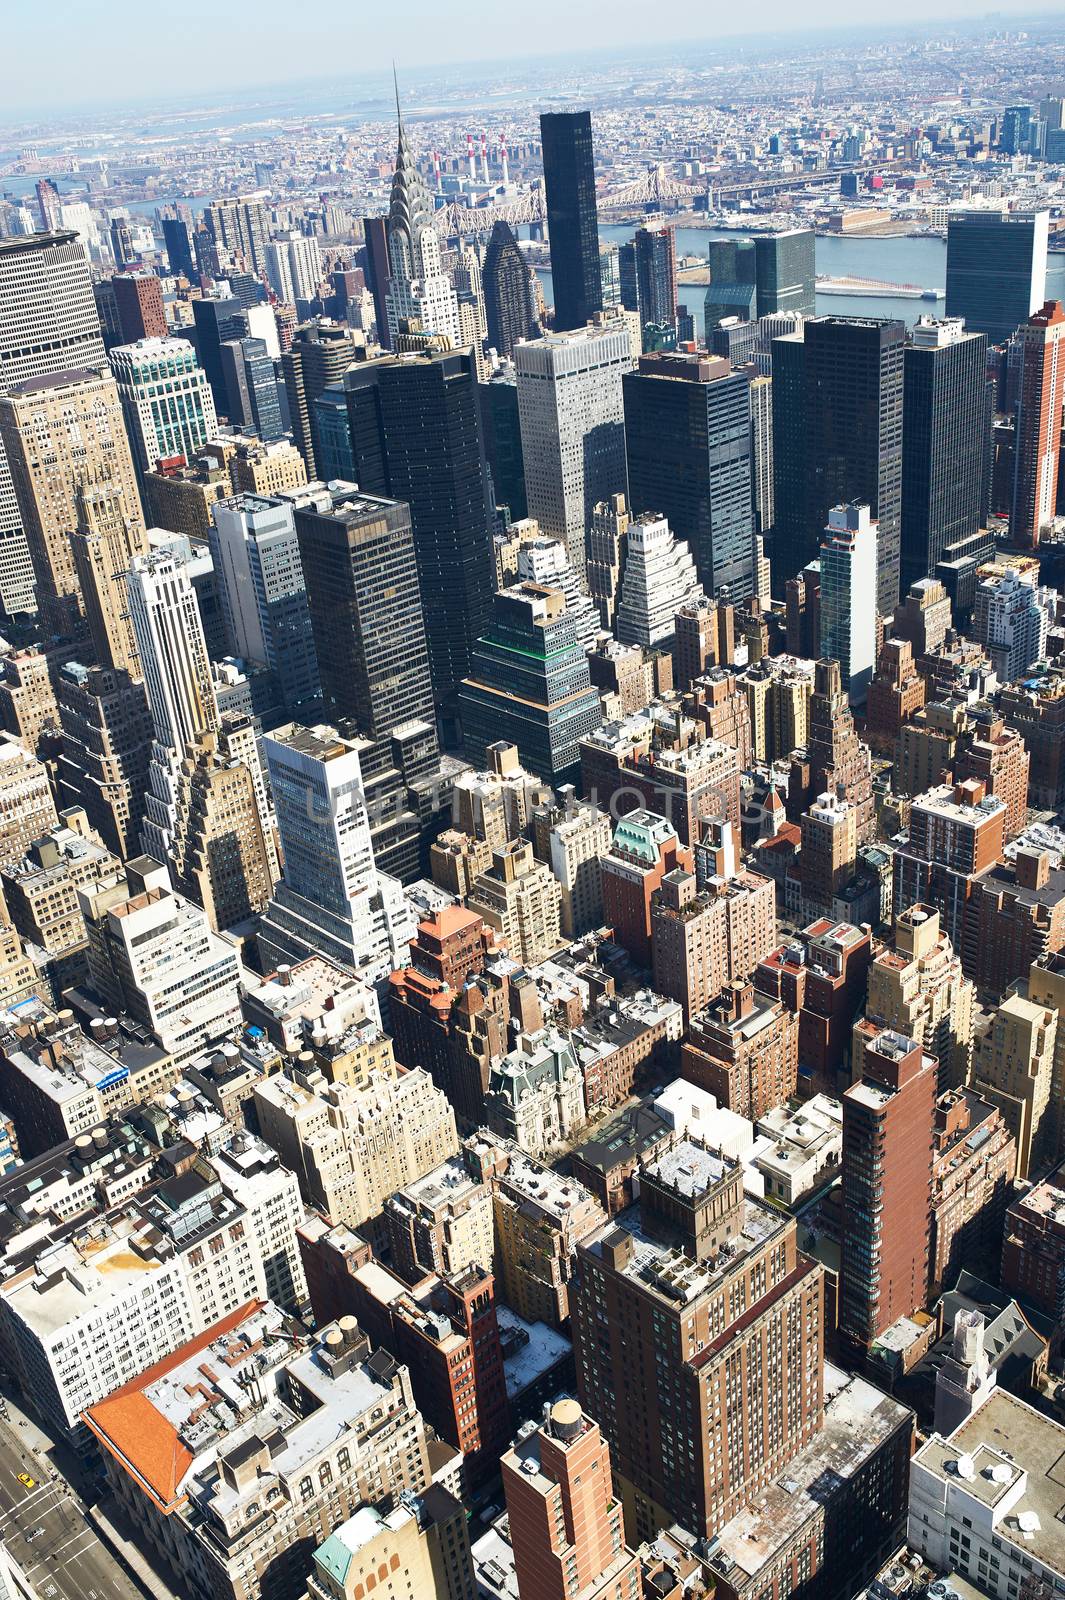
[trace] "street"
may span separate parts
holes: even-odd
[[[7,1417],[0,1417],[0,1536],[42,1600],[144,1600],[144,1595],[94,1533],[76,1496],[54,1468],[49,1454],[39,1447],[43,1436],[29,1421],[20,1428],[16,1411],[10,1409]],[[36,1481],[30,1489],[17,1479],[20,1472]]]

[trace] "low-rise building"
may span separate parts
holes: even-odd
[[[308,1581],[309,1600],[360,1600],[367,1591],[367,1580],[372,1580],[376,1600],[409,1600],[412,1593],[420,1600],[475,1600],[476,1592],[466,1512],[462,1502],[440,1485],[432,1485],[422,1495],[405,1495],[402,1502],[384,1513],[373,1505],[361,1506],[352,1517],[335,1529],[314,1553],[314,1565]]]
[[[1057,1471],[1065,1449],[1065,1427],[997,1386],[977,1409],[947,1438],[936,1433],[919,1449],[911,1461],[907,1536],[909,1544],[939,1571],[957,1571],[994,1600],[1013,1600],[1031,1584],[1044,1584],[1049,1593],[1065,1584],[1065,1554],[1060,1533],[1061,1494]]]
[[[1011,1202],[1006,1212],[1002,1244],[1002,1284],[1024,1303],[1060,1322],[1065,1316],[1065,1169],[1058,1167],[1049,1176],[1033,1185]]]
[[[791,1207],[832,1180],[838,1173],[842,1158],[842,1103],[834,1097],[821,1093],[795,1107],[783,1104],[771,1109],[758,1119],[757,1134],[768,1144],[753,1155],[753,1165],[764,1176],[766,1196]]]

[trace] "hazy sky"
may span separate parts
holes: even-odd
[[[739,32],[818,26],[967,16],[971,22],[980,10],[961,0],[876,0],[857,8],[851,0],[759,0],[759,4],[741,8],[721,1],[665,9],[642,0],[405,0],[342,0],[338,5],[289,0],[185,0],[172,6],[156,0],[0,0],[0,123],[13,115],[67,105],[72,109],[98,103],[142,104],[155,94],[164,102],[215,91],[318,77],[338,78],[348,65],[353,76],[387,66],[393,55],[408,71],[424,63],[492,59],[590,49],[607,42],[617,47],[676,39],[717,39]],[[995,17],[1031,15],[1041,8],[1030,0],[992,0]]]

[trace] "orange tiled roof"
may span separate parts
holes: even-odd
[[[194,1457],[181,1442],[176,1428],[156,1409],[145,1392],[154,1382],[239,1325],[263,1304],[255,1299],[242,1306],[83,1413],[82,1420],[113,1458],[131,1474],[160,1511],[169,1515],[180,1503],[179,1486]]]

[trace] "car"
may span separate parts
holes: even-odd
[[[27,1474],[21,1472],[16,1475],[19,1482],[27,1489],[34,1489],[37,1485],[36,1480]]]

